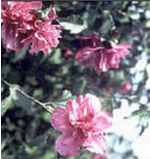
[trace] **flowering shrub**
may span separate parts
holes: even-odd
[[[150,38],[149,31],[150,25],[149,21],[150,17],[150,3],[141,1],[90,1],[85,2],[73,0],[74,1],[42,1],[2,1],[2,9],[1,13],[2,17],[2,104],[1,108],[2,122],[2,158],[7,159],[33,158],[40,159],[54,159],[59,158],[80,159],[149,159],[150,157],[147,148],[150,144],[148,138],[149,138],[150,112],[149,96],[150,88],[150,58],[149,54]]]

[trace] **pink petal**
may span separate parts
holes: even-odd
[[[88,99],[89,104],[92,108],[93,109],[95,114],[100,112],[101,106],[100,100],[95,96],[91,94],[86,94],[86,96]]]
[[[42,8],[42,1],[32,1],[30,2],[11,2],[10,6],[12,6],[14,11],[16,10],[17,13],[18,9],[24,11],[29,11],[33,9],[38,9]]]
[[[29,9],[39,9],[42,8],[42,1],[33,1],[28,3],[31,3],[29,5]],[[30,7],[31,7],[32,8],[30,8]]]
[[[61,155],[66,156],[75,156],[79,154],[81,143],[82,145],[82,140],[76,136],[75,136],[72,134],[63,134],[65,135],[61,135],[56,141],[56,143],[55,147],[56,151],[60,153]]]
[[[16,31],[14,26],[9,27],[11,26],[7,24],[3,24],[2,29],[2,40],[4,45],[7,49],[17,51],[21,49],[22,45],[21,45],[19,40],[16,36]]]
[[[98,135],[94,136],[91,134],[89,134],[89,136],[85,141],[83,145],[84,148],[93,153],[100,154],[104,154],[106,149],[106,146],[105,141],[103,137],[104,136]]]
[[[68,129],[72,129],[71,128],[68,118],[67,114],[64,108],[59,108],[61,107],[57,108],[56,108],[51,117],[51,123],[53,127],[57,130],[61,132],[68,131],[70,130]]]
[[[73,100],[69,99],[67,102],[67,110],[69,117],[69,119],[72,125],[75,125],[73,124],[77,122],[75,121],[77,121],[79,117],[78,112],[79,108],[79,104],[75,101],[77,100]]]
[[[52,21],[56,19],[57,17],[56,11],[54,7],[52,7],[48,14],[49,20]]]
[[[97,115],[99,116],[96,116],[93,120],[93,128],[94,126],[96,132],[96,130],[99,131],[103,131],[108,128],[111,127],[112,123],[112,118],[110,117],[111,116],[106,113],[106,112],[102,112]]]
[[[93,115],[93,109],[91,105],[89,104],[88,97],[84,96],[80,96],[75,100],[69,100],[67,104],[67,110],[69,113],[69,119],[72,125],[78,124],[78,126],[81,125],[82,127],[82,123],[84,123],[90,120],[91,120],[91,119]]]
[[[75,57],[78,62],[89,67],[92,66],[96,65],[95,64],[95,60],[94,62],[95,58],[95,52],[96,48],[86,47],[79,49],[78,52],[77,52]]]

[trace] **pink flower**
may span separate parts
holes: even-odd
[[[124,93],[128,93],[132,88],[132,85],[130,81],[126,81],[121,85],[120,92],[126,94]]]
[[[107,159],[105,155],[93,155],[92,159]]]
[[[94,96],[90,94],[88,94],[84,96],[78,96],[76,100],[68,99],[66,108],[62,107],[56,108],[56,109],[53,113],[51,119],[51,123],[54,128],[62,133],[62,134],[56,141],[56,146],[55,144],[56,151],[58,151],[61,155],[66,156],[74,156],[78,155],[80,151],[79,151],[81,147],[84,147],[85,149],[98,154],[102,154],[105,152],[106,146],[104,138],[104,131],[111,126],[111,120],[110,116],[106,113],[101,111],[101,105],[97,97]]]
[[[2,30],[2,39],[4,46],[8,49],[12,50],[17,51],[24,47],[24,44],[21,43],[21,40],[25,38],[29,33],[32,27],[31,24],[35,17],[31,12],[32,11],[39,9],[42,7],[42,2],[40,1],[32,1],[30,2],[2,2],[2,17],[3,21]]]
[[[60,34],[62,28],[57,24],[53,24],[53,22],[56,18],[57,17],[56,13],[55,8],[51,8],[50,12],[49,12],[48,16],[44,17],[43,19],[38,17],[37,9],[41,9],[42,5],[42,1],[37,1],[33,2],[11,2],[8,6],[8,3],[3,3],[3,8],[2,15],[3,19],[2,38],[4,46],[8,49],[16,51],[28,46],[31,44],[30,54],[31,53],[38,53],[39,51],[43,51],[47,55],[51,48],[56,48],[59,43],[59,38],[61,38]]]
[[[53,48],[57,47],[57,46],[59,43],[59,38],[61,38],[60,34],[61,32],[61,27],[58,25],[52,25],[50,21],[46,21],[36,20],[34,24],[34,30],[32,34],[28,37],[20,42],[23,42],[21,43],[31,44],[30,54],[31,53],[39,53],[37,52],[42,51],[46,54],[48,54],[49,51],[50,53],[50,49]]]
[[[128,50],[130,47],[128,44],[124,43],[116,45],[114,45],[107,47],[103,45],[102,40],[94,40],[99,38],[98,37],[94,39],[92,35],[91,37],[89,40],[89,41],[93,41],[93,45],[88,45],[78,50],[76,54],[76,60],[80,63],[90,68],[94,68],[96,71],[97,72],[105,72],[109,70],[110,69],[115,69],[119,68],[119,65],[122,59],[125,58],[126,55],[128,55]]]
[[[56,24],[52,24],[53,21],[57,16],[54,8],[51,8],[51,10],[48,15],[49,16],[44,18],[46,19],[40,20],[36,19],[33,26],[33,30],[30,36],[23,40],[22,43],[31,44],[30,54],[31,53],[39,53],[37,52],[42,51],[46,54],[48,54],[49,51],[50,53],[50,49],[53,48],[57,47],[57,46],[59,43],[59,38],[61,38],[61,35],[60,35],[62,27],[60,25]]]

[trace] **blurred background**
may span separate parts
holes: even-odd
[[[150,154],[147,152],[150,145],[150,130],[149,126],[150,120],[150,1],[114,1],[110,0],[92,1],[80,1],[74,0],[70,1],[56,1],[55,5],[58,16],[58,21],[64,28],[59,46],[55,49],[47,56],[41,53],[33,55],[29,54],[27,48],[18,53],[8,52],[2,47],[2,79],[12,84],[10,89],[7,84],[2,81],[1,97],[2,103],[1,111],[2,121],[2,159],[50,159],[63,158],[54,151],[54,143],[58,133],[51,127],[50,120],[50,114],[41,107],[21,94],[16,92],[16,88],[20,87],[26,93],[42,102],[61,102],[71,96],[71,94],[76,95],[88,93],[92,93],[98,96],[101,100],[105,109],[113,113],[114,120],[114,125],[112,129],[108,134],[107,140],[108,144],[108,159],[150,159]],[[77,35],[87,35],[93,33],[97,33],[108,41],[112,41],[116,43],[127,42],[133,46],[130,52],[126,59],[122,61],[119,69],[110,71],[97,75],[95,71],[87,69],[80,65],[75,61],[74,56],[79,46]],[[91,156],[86,152],[81,152],[80,156],[73,159],[87,159]],[[43,1],[45,10],[50,6],[50,1]]]

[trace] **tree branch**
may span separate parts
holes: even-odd
[[[22,90],[19,88],[17,88],[16,91],[17,91],[21,94],[28,99],[32,101],[36,104],[39,105],[44,108],[47,112],[52,113],[54,109],[53,105],[50,101],[49,104],[40,102],[40,101],[31,96],[30,96]],[[3,83],[10,88],[13,88],[13,84],[10,83],[5,80],[2,80]],[[50,106],[47,106],[48,105]]]

